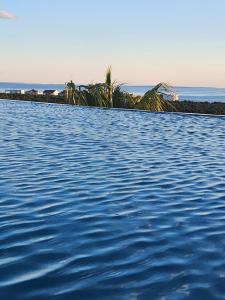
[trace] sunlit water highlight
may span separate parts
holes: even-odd
[[[0,280],[0,299],[86,299],[205,299],[225,299],[225,118],[201,116],[184,116],[177,114],[158,114],[130,111],[74,107],[70,106],[8,101],[0,101]]]

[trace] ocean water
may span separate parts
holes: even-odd
[[[203,101],[212,102],[225,102],[225,88],[217,88],[197,87],[175,87],[175,89],[176,93],[180,96],[180,100],[188,100],[200,102],[205,102]],[[125,86],[124,89],[125,90],[132,93],[139,95],[144,95],[145,92],[153,87],[154,86]]]
[[[212,102],[225,102],[225,88],[218,88],[196,87],[176,87],[175,90],[180,96],[181,101],[182,100],[205,101]],[[64,88],[64,84],[29,84],[23,83],[25,84],[19,83],[0,83],[0,92],[9,89],[23,89],[28,90],[34,88],[38,90],[52,89],[63,90]],[[122,87],[126,91],[139,95],[143,95],[148,90],[152,88],[152,86],[128,86],[126,85]]]
[[[225,117],[216,117],[101,109],[94,108],[0,100],[0,293],[0,299],[27,300],[53,299],[58,300],[90,300],[164,299],[173,300],[183,299],[200,300],[225,299],[225,187],[224,183],[225,147]]]

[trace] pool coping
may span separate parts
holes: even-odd
[[[4,99],[0,98],[0,101],[11,101],[29,103],[45,104],[58,105],[63,105],[75,107],[86,108],[90,108],[102,110],[112,110],[117,111],[115,110],[122,111],[130,111],[146,113],[155,114],[168,114],[186,116],[193,116],[221,118],[225,118],[225,113],[224,115],[214,114],[206,114],[208,113],[202,114],[198,113],[182,112],[167,112],[169,111],[156,112],[145,110],[138,109],[122,108],[113,108],[105,107],[91,106],[77,105],[73,105],[65,103],[58,103],[43,101],[39,101],[14,99]]]

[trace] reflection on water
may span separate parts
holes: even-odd
[[[225,299],[225,193],[224,176],[225,156],[225,118],[201,116],[185,116],[174,114],[161,114],[116,110],[104,110],[93,108],[82,108],[60,105],[0,101],[0,276],[0,299],[165,299]]]

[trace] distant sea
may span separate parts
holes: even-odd
[[[212,102],[225,102],[225,88],[202,87],[175,87],[175,91],[179,94],[181,100],[205,101]],[[33,88],[42,91],[46,89],[51,89],[64,90],[64,84],[42,84],[14,83],[0,82],[0,91],[11,89],[21,89],[28,90]],[[134,86],[124,85],[123,90],[139,95],[143,95],[146,91],[153,87],[151,86]]]

